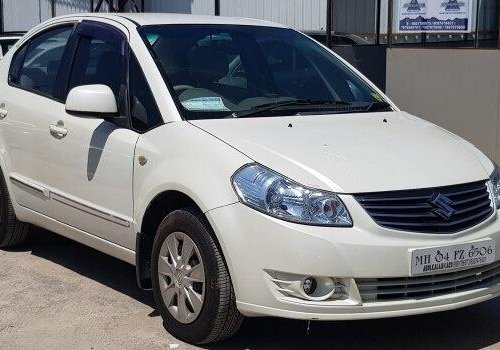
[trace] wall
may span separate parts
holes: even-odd
[[[9,31],[28,30],[40,22],[41,18],[45,19],[50,13],[50,5],[48,1],[44,0],[40,1],[36,0],[17,0],[15,1],[3,1],[3,8],[4,30]]]
[[[387,93],[401,109],[422,117],[443,127],[467,139],[500,164],[500,50],[436,49],[390,49],[387,56]]]
[[[362,45],[358,46],[336,46],[331,49],[338,54],[361,72],[383,91],[386,91],[386,61],[387,57],[386,50],[387,50],[386,46],[368,45]]]
[[[324,30],[326,26],[326,0],[220,0],[221,12],[221,16],[228,16],[249,17],[262,19],[280,23],[301,30]]]
[[[326,6],[327,0],[220,0],[221,15],[228,16],[253,17],[278,22],[300,30],[308,31],[325,30],[326,24]],[[357,33],[375,33],[375,22],[376,0],[335,0],[333,24],[335,31]],[[50,0],[2,0],[4,6],[5,30],[26,30],[51,17]],[[211,15],[215,12],[215,0],[145,0],[146,12],[172,12]],[[480,26],[482,30],[492,30],[498,28],[498,0],[481,0]],[[88,12],[90,8],[90,0],[56,0],[56,15],[78,12]],[[381,0],[381,32],[387,32],[387,8],[388,0]],[[473,16],[473,27],[475,22],[475,14]],[[398,0],[394,0],[396,5]]]
[[[300,30],[324,30],[326,26],[326,0],[220,0],[221,5],[221,15],[258,18],[281,23]],[[333,20],[334,30],[341,32],[358,33],[375,33],[376,4],[378,0],[333,0],[334,16]],[[214,15],[214,0],[145,0],[146,11],[153,12],[173,12],[210,15]],[[492,30],[498,27],[497,4],[498,0],[481,0],[480,25],[482,30]],[[387,20],[388,0],[381,0],[381,29],[383,33],[387,33]],[[476,0],[472,0],[473,14],[472,19],[474,28],[475,24]],[[86,0],[57,0],[69,2]],[[398,0],[394,0],[396,10]],[[16,0],[3,0],[7,2]]]
[[[90,2],[89,0],[56,0],[56,15],[58,16],[72,13],[76,13],[87,12],[91,11]],[[46,3],[51,1],[45,0]],[[95,5],[98,1],[94,1]],[[105,6],[107,5],[103,5],[103,7]]]
[[[349,33],[376,33],[376,8],[377,0],[335,0],[333,3],[333,25],[335,31]]]
[[[326,0],[220,0],[220,11],[222,16],[251,17],[281,23],[296,29],[307,31],[320,31],[326,29]],[[376,0],[334,0],[334,17],[333,22],[334,30],[342,32],[369,33],[375,32],[375,16]],[[214,0],[146,0],[146,11],[153,12],[172,12],[213,15],[215,10],[214,5]]]
[[[29,30],[40,23],[51,18],[52,14],[51,9],[51,0],[3,0],[3,8],[4,12],[3,16],[4,20],[4,31],[25,31]],[[78,12],[90,12],[90,0],[56,0],[56,15],[61,15]]]
[[[146,12],[162,12],[183,13],[201,15],[213,15],[215,10],[215,4],[214,0],[145,0],[145,8]]]
[[[489,31],[497,29],[499,24],[499,20],[500,2],[497,0],[482,0],[480,5],[480,13],[479,26],[480,30],[485,31]]]

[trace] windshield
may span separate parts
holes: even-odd
[[[374,104],[384,102],[379,94],[324,48],[313,40],[291,29],[268,27],[228,25],[160,25],[140,27],[140,32],[151,51],[177,103],[183,117],[188,120],[199,119],[211,119],[244,116],[263,116],[253,112],[260,108],[267,115],[289,115],[300,112],[340,113],[360,111],[372,111]]]

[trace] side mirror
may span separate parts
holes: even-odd
[[[118,110],[117,104],[115,96],[110,87],[103,85],[83,85],[73,88],[69,93],[66,102],[65,108],[68,113],[72,113],[104,118],[117,116]]]

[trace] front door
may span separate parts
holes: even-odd
[[[71,115],[62,110],[58,116],[54,116],[52,121],[63,133],[57,132],[50,137],[48,142],[49,156],[47,162],[48,181],[47,186],[50,192],[50,216],[61,222],[130,249],[135,249],[135,239],[133,225],[133,167],[135,146],[139,134],[122,125],[126,125],[126,113],[121,109],[123,118],[105,120],[94,116],[80,115]],[[84,21],[77,28],[77,47],[69,77],[69,86],[67,90],[80,85],[101,84],[109,86],[115,94],[119,106],[123,105],[122,101],[127,91],[127,75],[128,47],[126,35],[114,27],[103,23]]]

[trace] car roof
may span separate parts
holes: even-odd
[[[112,19],[123,23],[127,20],[141,26],[151,25],[172,24],[221,24],[238,25],[259,26],[276,27],[287,28],[284,25],[263,20],[247,18],[199,15],[184,14],[162,13],[83,13],[81,14],[68,15],[55,18],[56,20],[58,19],[76,17],[92,17]]]

